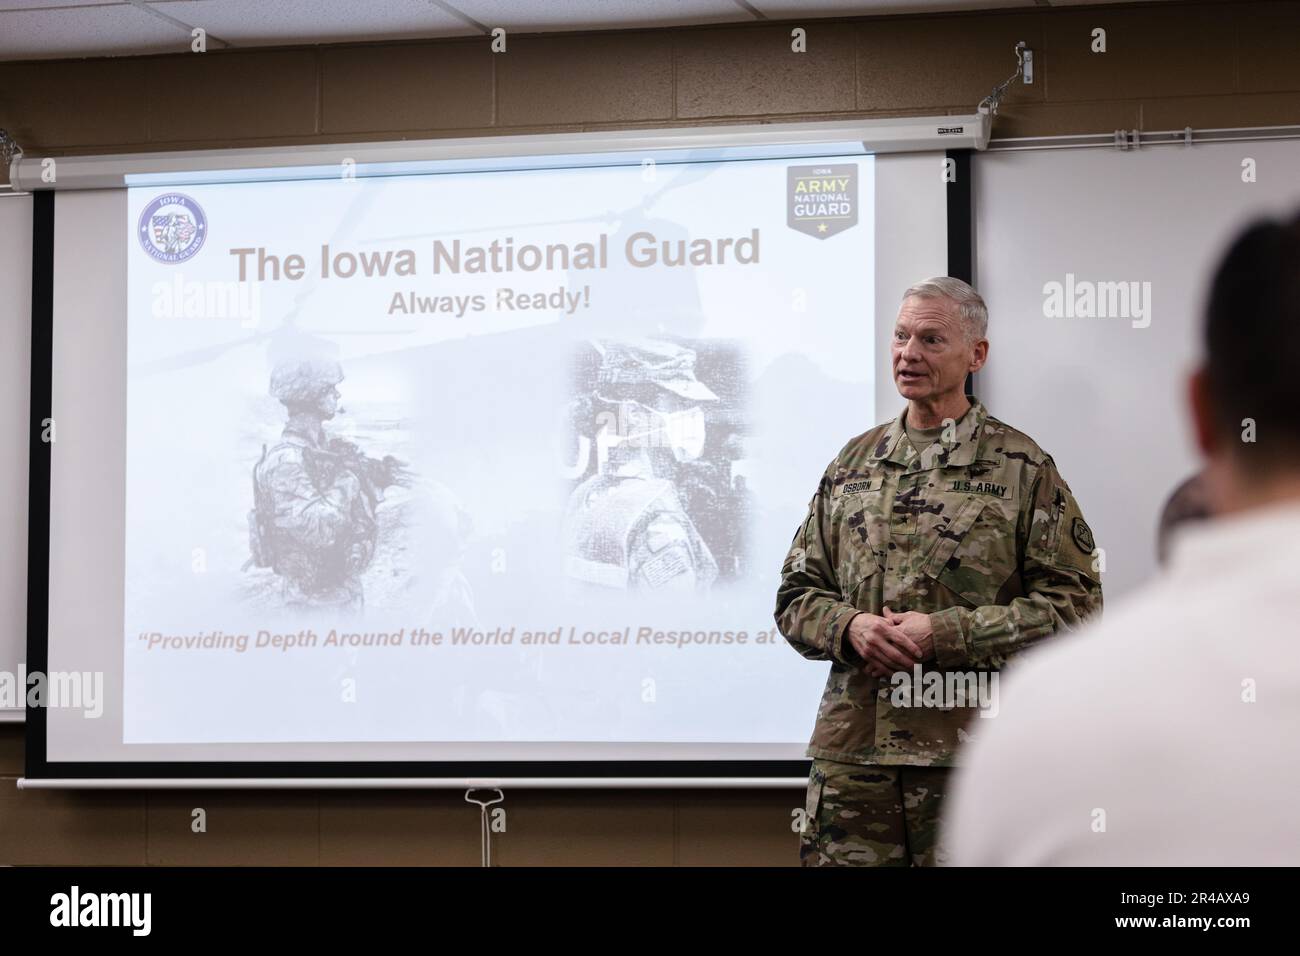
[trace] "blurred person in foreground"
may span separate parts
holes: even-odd
[[[1294,810],[1300,784],[1300,627],[1300,417],[1300,383],[1300,216],[1255,224],[1235,240],[1214,276],[1205,316],[1203,365],[1190,378],[1186,400],[1197,443],[1206,460],[1203,482],[1212,518],[1181,526],[1172,538],[1169,567],[1144,591],[1071,639],[1031,656],[1007,676],[998,717],[970,747],[945,819],[945,834],[956,865],[1279,865],[1300,863],[1300,816]]]

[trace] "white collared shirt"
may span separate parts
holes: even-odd
[[[945,812],[944,836],[951,862],[957,865],[1291,865],[1300,864],[1300,502],[1255,509],[1182,528],[1172,541],[1170,566],[1144,590],[1104,612],[1100,620],[1028,653],[1002,679],[998,714],[984,722],[966,752]]]

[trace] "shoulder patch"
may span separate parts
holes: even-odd
[[[1073,518],[1071,530],[1072,537],[1076,545],[1085,553],[1091,555],[1095,547],[1094,537],[1089,527],[1080,515]]]

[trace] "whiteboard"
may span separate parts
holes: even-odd
[[[30,195],[0,194],[0,289],[3,293],[0,315],[0,425],[7,440],[4,454],[0,455],[0,672],[17,675],[26,657],[26,593],[28,498],[28,420],[30,397],[30,356],[32,200]],[[0,710],[0,720],[22,716],[22,710]]]
[[[1293,214],[1300,205],[1300,141],[1273,141],[1164,147],[1124,152],[1112,149],[1040,150],[984,153],[974,156],[976,284],[989,305],[990,358],[975,387],[993,414],[1030,435],[1055,458],[1105,553],[1104,586],[1107,603],[1133,590],[1155,571],[1155,528],[1167,494],[1199,466],[1184,400],[1186,377],[1199,355],[1201,310],[1217,260],[1241,226],[1258,216]],[[1130,307],[1131,317],[1047,317],[1044,287],[1052,281],[1066,288],[1069,275],[1078,282],[1150,282],[1149,324]],[[1256,182],[1243,182],[1243,162],[1254,160]]]

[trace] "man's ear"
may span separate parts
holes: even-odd
[[[974,373],[979,370],[986,363],[988,354],[989,344],[988,339],[981,339],[973,346],[973,356],[967,371]]]
[[[1207,371],[1202,366],[1192,373],[1187,380],[1187,401],[1197,447],[1206,459],[1217,457],[1222,445],[1222,439],[1217,429],[1217,424],[1212,408]]]

